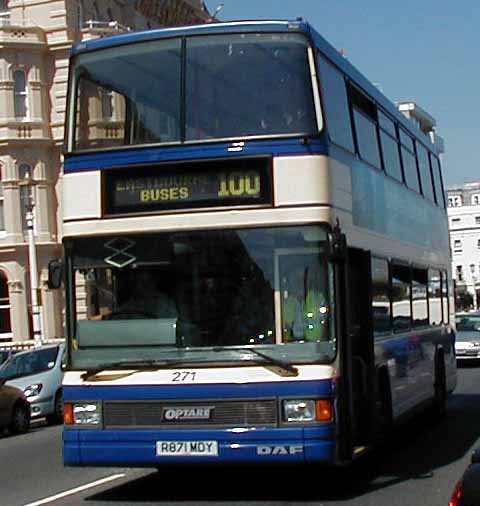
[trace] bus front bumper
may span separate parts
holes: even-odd
[[[314,462],[335,463],[334,423],[319,426],[307,427],[265,429],[192,430],[187,432],[166,430],[80,430],[65,428],[63,435],[64,445],[63,454],[65,466],[156,467],[173,463],[262,463]]]

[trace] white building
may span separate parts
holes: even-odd
[[[473,308],[480,309],[480,181],[461,185],[450,186],[447,190],[448,202],[448,211],[452,257],[452,269],[457,291],[457,301],[463,307],[467,306],[465,294],[470,294]]]
[[[73,42],[111,35],[127,30],[136,30],[168,25],[189,24],[212,21],[201,0],[0,0],[0,304],[0,341],[21,341],[31,339],[34,331],[47,339],[63,336],[63,302],[60,290],[50,290],[46,283],[48,261],[61,255],[62,221],[61,194],[61,179],[63,131],[68,75],[68,57]],[[26,206],[29,201],[33,209],[34,248],[28,241]],[[32,261],[31,251],[35,251],[35,261]]]

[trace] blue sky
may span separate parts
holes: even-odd
[[[223,21],[242,19],[294,19],[300,16],[306,19],[335,47],[344,49],[347,58],[368,78],[379,86],[385,95],[394,102],[414,100],[437,120],[437,133],[445,139],[444,178],[446,185],[480,180],[480,41],[478,24],[480,20],[480,2],[473,0],[454,2],[443,0],[404,0],[400,2],[384,0],[206,0],[206,5],[212,13],[220,3],[225,4],[217,17]]]

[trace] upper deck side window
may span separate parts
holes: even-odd
[[[380,130],[379,132],[382,155],[385,172],[400,182],[403,182],[403,175],[400,160],[397,131],[395,123],[386,115],[382,111],[378,110],[378,118]]]
[[[414,142],[411,136],[402,129],[399,130],[400,137],[401,153],[402,162],[406,185],[420,194],[420,183],[417,168],[416,158],[414,146]]]
[[[358,153],[361,158],[377,168],[381,168],[381,161],[377,130],[377,111],[375,103],[353,85],[349,85],[349,96],[352,109]]]
[[[430,152],[430,160],[433,178],[435,192],[437,204],[444,209],[446,208],[446,200],[442,177],[441,170],[440,162],[437,156]]]
[[[346,86],[343,74],[319,55],[318,60],[320,79],[320,85],[322,93],[322,102],[326,118],[326,123],[329,136],[332,142],[346,149],[351,152],[355,152],[353,137]]]
[[[435,193],[434,186],[432,178],[432,173],[427,149],[422,145],[418,142],[416,143],[417,151],[417,156],[419,172],[421,180],[422,190],[423,195],[427,198],[433,202],[437,201]]]

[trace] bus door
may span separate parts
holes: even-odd
[[[371,442],[375,409],[375,379],[373,329],[371,314],[371,260],[369,252],[357,249],[349,248],[347,258],[347,305],[349,350],[351,359],[351,391],[352,425],[353,441],[355,446],[366,446]]]
[[[339,392],[337,409],[338,423],[338,458],[342,461],[349,461],[367,447],[371,441],[375,402],[374,397],[374,364],[373,341],[371,329],[370,302],[370,253],[346,247],[345,235],[333,232],[330,247],[335,276],[336,310],[336,327],[339,340],[340,360]]]

